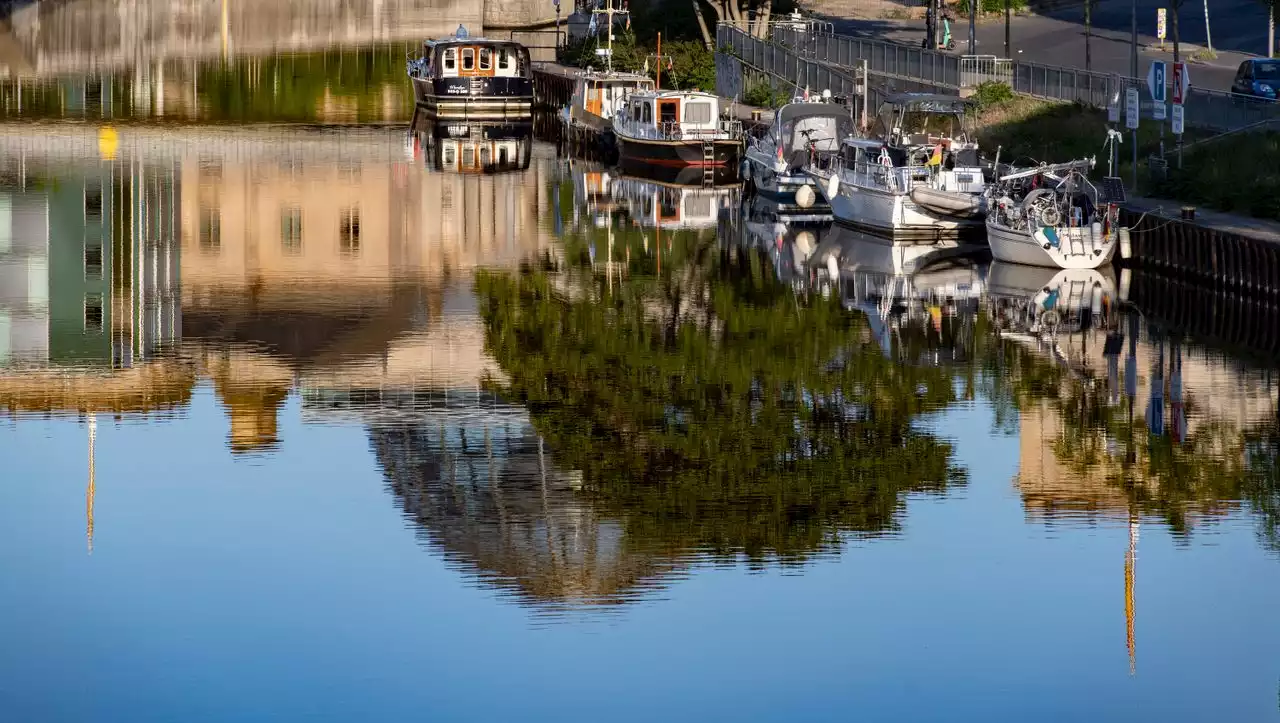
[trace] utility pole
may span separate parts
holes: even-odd
[[[1137,0],[1131,0],[1131,71],[1130,76],[1131,82],[1137,83],[1139,76],[1139,57],[1137,39]],[[1137,131],[1136,126],[1132,132],[1132,182],[1135,192],[1137,187],[1138,154]],[[1138,113],[1140,117],[1140,103]]]
[[[977,3],[981,0],[968,0],[970,9],[969,20],[968,53],[970,55],[976,54],[976,21]]]
[[[1005,16],[1005,57],[1011,59],[1011,0],[1005,0],[1004,4]]]

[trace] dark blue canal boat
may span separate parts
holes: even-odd
[[[453,37],[425,41],[421,56],[408,60],[408,73],[414,89],[415,101],[429,119],[445,121],[530,120],[532,116],[533,94],[532,66],[528,50],[519,42],[470,37],[464,26],[460,26]]]

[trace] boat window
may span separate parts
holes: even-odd
[[[509,162],[510,155],[508,146],[504,144],[498,148],[498,165],[501,167],[505,167]]]
[[[684,211],[686,218],[707,218],[712,216],[712,200],[709,196],[701,195],[686,198],[684,204]]]
[[[443,165],[448,168],[453,168],[456,158],[456,148],[454,144],[448,144],[443,149]]]
[[[631,104],[632,110],[632,120],[638,122],[641,120],[641,109],[642,103],[638,102],[634,102]]]
[[[680,211],[678,204],[678,199],[673,199],[664,194],[660,197],[658,210],[660,219],[678,219]]]
[[[652,123],[652,115],[651,106],[647,103],[642,103],[642,122],[647,123]]]
[[[708,102],[687,103],[684,110],[684,122],[691,123],[705,124],[712,122],[712,104]]]
[[[481,70],[490,70],[492,67],[492,51],[488,48],[482,48],[479,52],[479,66]]]
[[[480,153],[479,157],[480,161],[480,166],[483,168],[488,168],[491,164],[492,152],[490,146],[486,145],[480,148]]]
[[[509,69],[510,65],[510,56],[508,48],[500,48],[498,55],[498,68],[504,70]]]
[[[811,141],[817,150],[835,150],[841,139],[838,118],[831,116],[817,116],[798,119],[795,123],[794,131],[790,138],[792,149],[801,148],[806,148]]]
[[[453,47],[444,51],[444,69],[451,71],[456,70],[456,57],[457,51]]]
[[[659,103],[659,108],[660,122],[665,123],[673,123],[678,122],[678,101],[664,101]]]
[[[475,165],[475,146],[467,143],[462,150],[462,167],[465,169],[472,169]]]
[[[464,48],[462,51],[462,69],[465,71],[469,71],[474,69],[474,49],[470,48]]]

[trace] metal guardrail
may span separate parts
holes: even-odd
[[[985,82],[1000,82],[1012,86],[1013,67],[1010,60],[991,55],[974,55],[970,56],[962,56],[960,60],[960,78],[962,87],[974,87]]]
[[[765,73],[782,78],[799,88],[807,87],[817,92],[829,89],[833,95],[853,96],[858,92],[860,84],[853,73],[847,73],[826,63],[810,61],[777,44],[753,37],[727,24],[721,24],[717,30],[717,46],[730,49],[745,64]]]
[[[1080,103],[1104,109],[1118,93],[1121,99],[1128,87],[1137,87],[1144,98],[1144,115],[1149,115],[1151,107],[1145,81],[1113,74],[984,56],[961,57],[898,43],[797,31],[782,24],[772,26],[772,42],[756,39],[727,23],[717,29],[718,46],[731,46],[744,62],[758,69],[790,78],[806,63],[836,67],[838,77],[865,60],[872,74],[920,85],[920,89],[956,90],[990,80],[1008,82],[1014,92],[1044,99]],[[1223,133],[1280,119],[1280,102],[1193,87],[1189,90],[1184,109],[1185,126]],[[831,87],[833,92],[842,92],[835,86],[818,85],[810,87]]]
[[[944,89],[957,89],[961,87],[959,58],[953,55],[906,45],[834,35],[817,35],[796,32],[786,27],[774,27],[771,41],[791,50],[797,54],[813,61],[854,68],[861,61],[867,61],[869,70],[876,74]]]

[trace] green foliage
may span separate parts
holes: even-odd
[[[248,122],[313,122],[331,116],[348,116],[351,123],[385,119],[384,89],[391,88],[398,100],[392,120],[407,119],[413,107],[412,91],[405,74],[405,58],[411,46],[392,46],[377,49],[275,56],[263,58],[242,58],[199,66],[195,85],[199,95],[201,117],[206,120]]]
[[[916,428],[914,418],[949,405],[956,397],[949,374],[941,370],[900,365],[885,357],[868,335],[865,318],[844,312],[836,300],[798,297],[777,281],[766,254],[720,248],[713,234],[685,232],[662,236],[662,274],[643,232],[620,229],[612,234],[613,259],[627,259],[635,280],[609,286],[603,279],[581,273],[526,270],[518,275],[480,273],[476,286],[486,330],[486,345],[509,379],[495,391],[525,406],[561,466],[582,471],[585,490],[599,506],[626,521],[629,544],[687,547],[796,559],[833,544],[839,531],[878,534],[895,528],[906,492],[943,491],[965,478],[951,461],[951,446]],[[602,254],[608,242],[591,232],[565,238],[565,256],[573,266],[586,266],[591,244]]]
[[[766,108],[778,108],[790,101],[792,94],[788,88],[775,88],[766,81],[758,81],[748,85],[743,94],[742,100],[744,104]]]
[[[671,57],[671,66],[669,70],[664,66],[662,73],[662,86],[683,89],[691,89],[695,88],[705,91],[714,92],[716,81],[714,53],[699,41],[689,41],[663,42],[663,54]]]
[[[628,30],[615,31],[612,47],[612,63],[614,70],[632,72],[637,72],[642,69],[647,51],[638,45],[634,33]],[[608,43],[601,37],[588,36],[566,46],[561,52],[561,61],[566,64],[584,68],[589,67],[604,68],[607,62],[605,58],[596,55],[596,49],[608,47]]]
[[[1185,153],[1182,170],[1171,164],[1166,180],[1155,182],[1152,190],[1157,195],[1222,211],[1245,214],[1261,218],[1280,219],[1280,132],[1238,134],[1211,142]]]
[[[987,81],[978,85],[972,98],[976,104],[974,110],[979,112],[1011,103],[1015,97],[1011,87],[1006,83],[995,81]]]
[[[978,5],[979,14],[987,14],[1004,13],[1006,0],[981,0]],[[1028,6],[1027,0],[1007,0],[1011,12],[1018,13],[1026,10]],[[956,11],[961,18],[967,18],[970,11],[969,0],[960,0],[955,4]],[[953,35],[957,33],[953,26]]]

